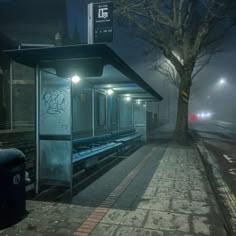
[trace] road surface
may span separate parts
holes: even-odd
[[[204,120],[200,121],[194,121],[189,123],[189,127],[192,132],[195,136],[203,141],[206,146],[214,155],[220,167],[221,173],[224,179],[232,191],[236,194],[236,123],[216,120]]]

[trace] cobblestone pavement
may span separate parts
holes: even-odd
[[[26,218],[15,226],[0,232],[0,235],[30,235],[34,236],[59,235],[79,235],[83,236],[87,235],[98,236],[196,236],[225,236],[223,221],[209,183],[203,166],[197,151],[193,148],[182,148],[172,145],[167,148],[165,153],[149,183],[137,207],[133,210],[116,209],[112,207],[108,208],[97,207],[97,208],[55,203],[28,201],[27,208],[30,212]]]

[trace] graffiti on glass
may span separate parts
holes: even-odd
[[[49,90],[44,92],[43,95],[43,99],[45,106],[47,115],[48,114],[58,114],[63,113],[65,112],[66,102],[66,95],[65,97],[66,91],[62,89],[59,90]]]

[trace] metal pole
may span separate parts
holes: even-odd
[[[12,61],[10,61],[10,128],[12,131],[13,127],[13,76],[12,65]]]
[[[118,130],[120,130],[120,108],[121,104],[120,106],[121,101],[121,97],[119,94],[117,101],[117,116]]]
[[[170,84],[168,80],[168,123],[170,120]]]
[[[93,3],[89,3],[91,4],[88,4],[88,44],[93,44],[94,42],[94,18],[93,7]]]
[[[105,117],[106,121],[105,119],[105,125],[106,129],[109,128],[109,124],[108,113],[108,95],[105,94]]]
[[[147,110],[148,106],[147,108],[148,104],[146,100],[144,103],[145,105],[144,109],[145,107],[144,111],[145,109],[145,143],[147,141],[148,133],[147,117],[147,113],[148,109]]]
[[[132,111],[131,110],[132,114],[132,126],[134,126],[134,100],[132,99],[131,107]]]
[[[35,69],[35,92],[36,100],[35,98],[36,104],[36,109],[35,113],[36,123],[35,128],[36,126],[36,138],[35,136],[36,142],[36,182],[35,180],[36,186],[35,185],[36,194],[40,193],[39,192],[39,178],[40,160],[40,144],[39,135],[40,123],[39,119],[40,119],[39,115],[40,111],[40,96],[41,78],[41,72],[38,64]]]
[[[95,91],[96,90],[92,89],[92,136],[95,136]]]
[[[70,162],[71,181],[70,186],[70,196],[72,201],[73,193],[73,166],[72,159],[73,155],[72,150],[72,142],[73,136],[72,138],[73,132],[73,94],[72,90],[73,92],[73,87],[72,80],[70,80],[70,100],[71,98],[70,104],[71,102],[70,107],[71,107],[70,116],[71,116],[70,119],[71,124],[70,127],[70,134],[71,138],[70,143],[71,147],[69,148],[71,149],[70,152],[71,153]]]

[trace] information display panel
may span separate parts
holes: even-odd
[[[101,2],[99,3],[90,3],[88,6],[88,42],[89,44],[96,43],[108,42],[112,42],[113,38],[113,3],[111,2]]]

